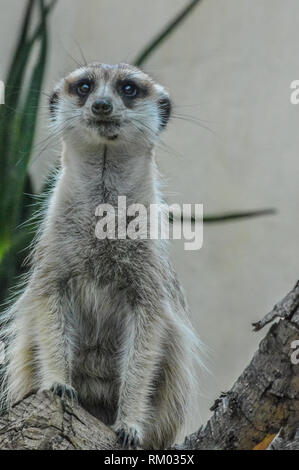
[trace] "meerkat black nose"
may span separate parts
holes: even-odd
[[[106,98],[102,99],[99,99],[94,102],[92,106],[92,112],[96,115],[105,115],[107,116],[111,114],[113,110],[113,106],[110,99]]]

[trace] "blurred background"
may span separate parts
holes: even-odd
[[[32,195],[43,191],[46,177],[57,162],[60,144],[48,138],[47,94],[57,81],[85,60],[111,63],[140,61],[144,69],[168,88],[174,101],[176,114],[163,138],[165,145],[158,152],[158,163],[165,180],[165,190],[168,202],[203,203],[205,214],[213,218],[204,225],[204,243],[201,251],[184,251],[183,242],[173,242],[174,262],[187,294],[192,313],[192,320],[202,339],[210,350],[209,367],[212,375],[202,378],[200,406],[195,412],[189,431],[195,430],[209,415],[209,408],[220,392],[228,390],[249,361],[264,333],[252,333],[251,323],[259,319],[292,288],[298,278],[299,112],[299,108],[290,103],[290,83],[299,77],[299,2],[295,0],[204,0],[191,2],[187,0],[65,0],[53,1],[0,0],[0,79],[6,83],[6,106],[0,106],[0,298],[5,300],[18,275],[22,272],[21,264],[32,235],[21,225],[32,213]],[[244,219],[214,220],[213,216],[257,210],[266,208],[276,208],[276,214]],[[162,32],[162,40],[147,54],[141,54]],[[178,24],[167,33],[167,28],[175,18]]]

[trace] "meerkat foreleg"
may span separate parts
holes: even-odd
[[[14,318],[14,320],[10,320],[6,327],[2,327],[1,336],[6,344],[8,341],[8,346],[6,350],[6,359],[4,367],[3,395],[2,397],[8,404],[13,403],[21,399],[35,388],[35,375],[33,339],[32,335],[33,329],[32,318],[30,315],[30,311],[26,311],[26,296],[24,293],[7,314],[9,318]]]
[[[144,440],[144,429],[146,425],[151,419],[151,412],[150,397],[153,391],[153,384],[160,362],[162,349],[161,346],[164,329],[159,318],[141,307],[137,307],[130,317],[128,327],[128,336],[125,342],[122,353],[121,376],[120,392],[117,418],[113,428],[116,432],[123,447],[131,447],[135,448],[140,445],[149,445]]]
[[[73,390],[70,383],[69,360],[69,355],[66,349],[66,335],[63,329],[63,315],[60,295],[44,295],[29,286],[24,293],[13,307],[13,320],[10,326],[12,338],[8,350],[8,364],[6,372],[7,378],[7,398],[9,402],[15,402],[33,390],[46,390],[51,389],[55,392],[62,394],[67,393],[72,396]]]
[[[63,396],[66,394],[71,398],[75,397],[75,392],[71,384],[71,346],[67,340],[68,336],[64,319],[64,308],[67,308],[63,301],[63,296],[59,293],[40,298],[40,311],[36,318],[36,327],[38,331],[37,350],[37,356],[38,370],[40,377],[40,390],[50,390]]]

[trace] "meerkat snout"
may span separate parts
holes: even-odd
[[[91,107],[92,113],[96,116],[108,116],[112,114],[113,109],[113,105],[110,99],[108,98],[102,98],[104,99],[99,99],[95,100]]]

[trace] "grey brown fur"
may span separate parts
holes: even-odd
[[[5,387],[5,394],[8,404],[17,401],[32,390],[49,390],[76,395],[80,403],[91,413],[113,428],[126,447],[165,448],[172,443],[185,422],[188,401],[194,385],[194,360],[197,353],[197,339],[189,322],[185,299],[170,262],[166,240],[98,240],[95,235],[96,222],[95,208],[106,202],[116,207],[118,195],[127,196],[127,204],[138,203],[148,207],[152,203],[161,203],[154,149],[160,134],[168,119],[171,106],[166,91],[141,71],[128,65],[111,66],[93,64],[76,71],[58,84],[51,99],[51,111],[54,130],[62,135],[63,147],[61,166],[32,255],[32,267],[25,290],[6,313],[7,327],[4,333],[5,342],[9,340]],[[112,103],[113,111],[109,119],[92,115],[91,105],[104,97]],[[139,93],[130,100],[121,94],[129,90],[127,83],[136,85]],[[81,91],[86,92],[85,79],[89,88],[89,94],[81,96]]]

